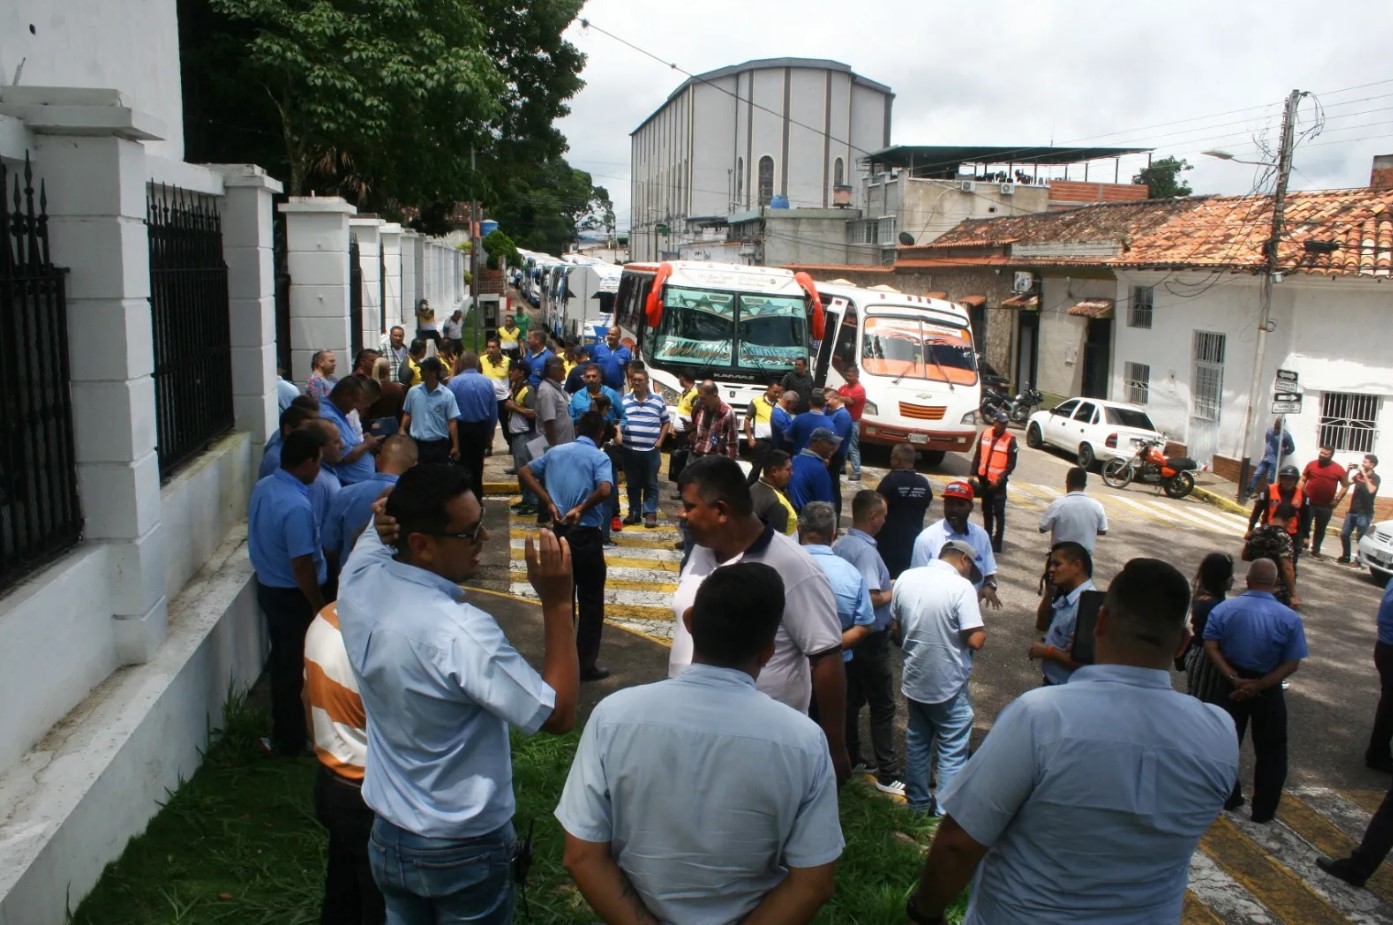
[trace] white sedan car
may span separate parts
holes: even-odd
[[[1144,409],[1135,405],[1081,397],[1067,400],[1050,409],[1038,411],[1029,417],[1026,429],[1026,444],[1033,448],[1052,446],[1075,455],[1079,466],[1089,469],[1097,462],[1104,462],[1117,457],[1129,458],[1136,454],[1138,446],[1145,441],[1166,439],[1156,429]]]
[[[1368,531],[1358,544],[1359,562],[1369,568],[1373,577],[1385,585],[1393,574],[1393,519],[1372,524]]]

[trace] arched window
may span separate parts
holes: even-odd
[[[761,157],[758,163],[758,193],[760,206],[768,206],[772,200],[774,189],[774,161],[772,157],[766,155]]]
[[[843,186],[845,181],[844,168],[844,163],[842,158],[839,157],[835,159],[833,169],[833,186],[838,187]]]
[[[744,176],[744,164],[743,157],[737,159],[736,175],[735,182],[735,200],[737,204],[742,203],[744,198],[744,190],[743,186]]]

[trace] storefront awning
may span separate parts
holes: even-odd
[[[940,291],[929,291],[924,294],[925,297],[930,299],[947,300],[948,297],[946,292]]]
[[[986,305],[986,297],[982,295],[970,295],[959,300],[959,304],[969,308],[977,308]]]
[[[1003,308],[1011,308],[1034,311],[1038,310],[1039,304],[1038,296],[1031,294],[1022,294],[1005,299],[1001,304]]]
[[[1093,319],[1111,319],[1114,315],[1114,299],[1088,299],[1075,304],[1068,309],[1066,314]]]

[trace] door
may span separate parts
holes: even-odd
[[[1079,402],[1075,399],[1071,399],[1055,407],[1047,418],[1045,428],[1045,438],[1047,442],[1060,446],[1068,446],[1067,431],[1074,413],[1077,409]]]
[[[1083,396],[1097,398],[1106,398],[1109,374],[1112,319],[1091,319],[1088,323],[1087,339],[1084,348],[1084,361],[1081,392]]]
[[[1223,388],[1223,366],[1225,358],[1226,334],[1195,330],[1193,334],[1193,374],[1191,384],[1191,406],[1187,450],[1190,457],[1201,463],[1211,463],[1217,449],[1220,429]]]
[[[1019,311],[1018,316],[1018,347],[1016,359],[1016,367],[1015,388],[1018,393],[1028,386],[1035,386],[1038,372],[1037,366],[1039,315],[1030,311]]]
[[[1084,401],[1080,403],[1068,425],[1068,439],[1066,448],[1076,452],[1081,443],[1085,442],[1090,428],[1098,414],[1097,406],[1093,403]]]

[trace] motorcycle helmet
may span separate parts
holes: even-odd
[[[1285,465],[1280,470],[1278,474],[1278,478],[1300,478],[1300,471],[1293,465]]]

